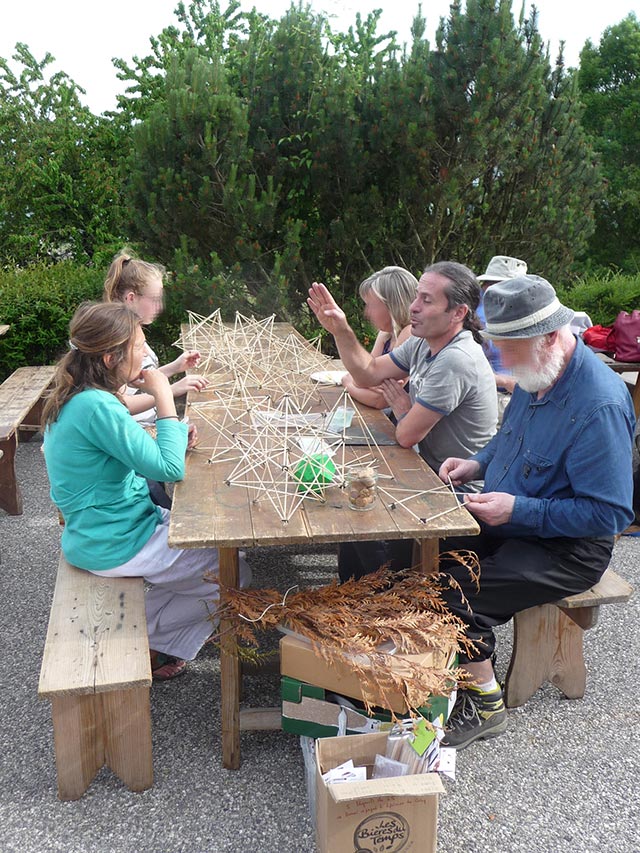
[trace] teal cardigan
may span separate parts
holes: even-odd
[[[172,482],[183,478],[188,427],[175,419],[162,419],[157,422],[157,440],[153,439],[132,417],[117,397],[105,391],[91,389],[79,393],[64,404],[57,420],[45,430],[44,452],[51,488],[51,498],[64,516],[65,526],[62,535],[62,549],[67,561],[83,569],[106,570],[125,563],[138,553],[150,538],[161,518],[161,513],[151,500],[145,478]]]

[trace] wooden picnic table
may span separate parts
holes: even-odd
[[[268,500],[250,501],[248,488],[224,483],[236,462],[208,463],[216,430],[189,406],[189,417],[198,426],[199,446],[188,453],[185,479],[175,487],[168,542],[173,547],[190,548],[215,547],[219,549],[221,586],[238,588],[238,550],[246,548],[381,539],[418,539],[422,546],[422,563],[426,568],[435,565],[439,538],[451,535],[473,535],[479,532],[477,521],[461,507],[424,522],[401,508],[390,509],[389,500],[379,499],[373,509],[365,512],[351,511],[346,493],[337,486],[327,487],[325,503],[307,499],[285,524]],[[253,709],[240,711],[241,672],[236,643],[227,623],[221,622],[221,709],[223,765],[236,770],[240,764],[240,730],[280,728],[279,714],[257,712]],[[395,479],[382,481],[385,487],[419,490],[442,487],[442,483],[416,452],[395,445],[379,447],[380,453]],[[438,493],[427,494],[415,499],[420,502],[419,515],[427,519],[456,506],[456,497],[442,488]],[[381,411],[357,406],[370,429],[393,438],[393,426]],[[329,409],[339,393],[338,389],[318,387],[319,405]],[[197,402],[215,398],[215,391],[207,390],[197,395]],[[362,448],[349,448],[347,454],[361,452]]]

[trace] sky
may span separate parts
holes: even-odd
[[[37,60],[41,60],[48,51],[57,61],[50,68],[54,71],[62,70],[87,91],[83,101],[97,114],[115,108],[117,94],[125,90],[111,61],[114,56],[130,62],[133,56],[145,57],[149,52],[149,37],[160,33],[164,27],[177,23],[174,12],[179,0],[110,0],[106,4],[77,0],[1,0],[0,23],[0,56],[10,61],[17,41],[26,43]],[[580,51],[588,38],[597,45],[605,28],[619,22],[632,10],[640,18],[640,0],[609,0],[603,3],[587,3],[583,0],[537,0],[536,5],[539,11],[538,28],[544,40],[550,44],[551,58],[555,58],[560,40],[565,40],[565,60],[568,65],[578,65]],[[312,7],[331,16],[334,28],[345,31],[355,22],[356,13],[366,14],[376,8],[385,7],[378,31],[397,30],[400,41],[409,41],[411,22],[418,8],[417,0],[313,0]],[[450,0],[423,0],[422,9],[427,22],[427,36],[432,42],[440,17],[448,14]],[[278,19],[290,5],[289,0],[242,0],[242,8],[249,9],[254,6],[262,12]],[[521,0],[514,0],[514,17],[519,15]],[[225,0],[221,0],[220,6],[225,9]]]

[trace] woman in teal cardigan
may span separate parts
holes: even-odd
[[[142,576],[152,585],[146,594],[146,612],[154,678],[163,680],[181,674],[213,631],[210,615],[218,600],[218,553],[216,549],[170,549],[167,540],[170,512],[152,503],[145,478],[174,482],[183,478],[189,430],[177,417],[174,399],[167,377],[158,369],[141,370],[146,340],[138,316],[122,303],[87,303],[79,307],[70,324],[69,352],[61,359],[43,417],[45,428],[44,452],[51,488],[51,496],[65,520],[61,544],[66,560],[80,568],[107,576]],[[153,397],[157,411],[157,437],[156,441],[129,415],[118,389],[134,384]],[[241,583],[248,584],[250,571],[241,559]]]

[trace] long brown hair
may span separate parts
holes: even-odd
[[[121,367],[128,359],[140,321],[135,313],[123,303],[86,302],[78,307],[70,323],[69,350],[58,363],[53,386],[43,409],[43,424],[47,425],[56,421],[63,406],[75,395],[86,389],[95,388],[107,391],[115,395],[123,383]],[[103,358],[107,354],[112,354],[111,366],[107,366]]]
[[[115,256],[108,270],[104,285],[104,299],[108,302],[124,301],[127,293],[132,292],[138,296],[143,295],[145,289],[149,283],[150,278],[159,277],[163,281],[166,270],[162,265],[143,261],[135,258],[123,250]]]

